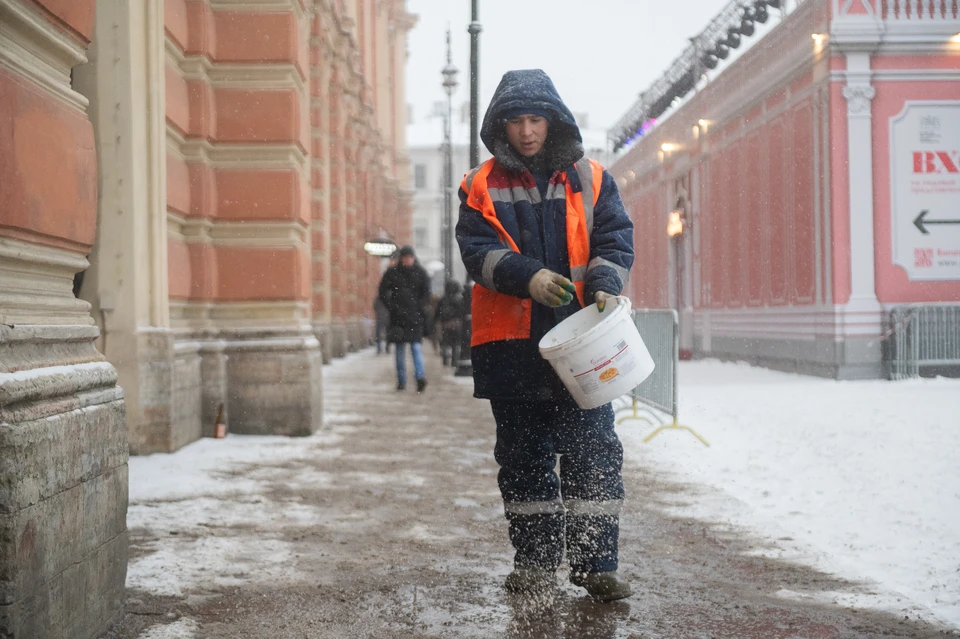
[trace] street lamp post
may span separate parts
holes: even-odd
[[[444,144],[445,158],[444,181],[443,256],[445,279],[453,279],[453,236],[452,207],[453,185],[452,150],[452,95],[457,85],[456,76],[459,70],[452,64],[451,43],[451,35],[448,28],[447,37],[447,65],[442,69],[443,80],[442,84],[447,94],[448,101],[445,121]]]
[[[482,31],[482,27],[478,17],[478,8],[479,0],[471,0],[471,22],[468,28],[470,37],[470,167],[479,166],[479,74],[478,70],[479,60],[479,36]],[[469,305],[472,298],[472,290],[473,284],[468,273],[465,283],[464,301],[467,306],[460,336],[461,340],[455,374],[457,376],[472,376],[471,342],[472,328],[472,313]]]
[[[472,16],[468,31],[471,37],[470,74],[470,87],[471,91],[470,100],[470,167],[476,167],[479,163],[479,79],[478,69],[479,59],[479,35],[482,31],[482,27],[478,19],[478,0],[472,0]]]

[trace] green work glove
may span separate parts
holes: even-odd
[[[598,291],[594,293],[594,299],[600,312],[604,311],[607,300],[616,296],[606,292],[602,291]]]
[[[558,307],[571,303],[576,290],[575,285],[565,277],[548,269],[541,269],[531,279],[528,288],[531,298],[540,303],[550,307]]]

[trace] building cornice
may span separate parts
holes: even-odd
[[[28,78],[56,99],[77,110],[85,111],[89,102],[86,98],[71,87],[71,69],[87,61],[85,47],[69,35],[55,26],[31,4],[23,0],[0,0],[0,65]]]
[[[294,13],[299,20],[307,16],[307,11],[300,0],[258,0],[254,2],[247,0],[207,0],[210,7],[213,11],[258,12],[281,12],[288,11]]]
[[[306,85],[299,71],[294,63],[260,63],[256,64],[212,62],[206,55],[185,55],[168,35],[165,40],[166,60],[176,69],[185,80],[206,82],[215,88],[228,88],[262,90],[273,90],[294,89],[302,93],[306,92]]]
[[[186,217],[168,210],[167,217],[167,228],[169,237],[191,244],[197,243],[217,246],[266,247],[275,248],[306,247],[308,240],[308,229],[301,221],[230,221],[196,217]]]
[[[252,167],[263,169],[295,169],[305,173],[307,165],[307,155],[297,143],[274,144],[212,143],[205,139],[185,138],[169,125],[166,129],[167,137],[167,150],[186,162],[205,163],[217,168],[237,168],[248,169]]]

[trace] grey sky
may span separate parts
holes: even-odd
[[[480,44],[480,117],[505,70],[521,68],[542,68],[552,77],[561,96],[573,112],[588,112],[591,128],[609,128],[632,104],[638,96],[680,54],[690,38],[700,32],[730,0],[674,0],[670,3],[640,0],[479,0],[479,18],[483,28]],[[460,70],[454,104],[469,101],[469,42],[470,0],[407,0],[408,11],[419,16],[418,24],[409,35],[409,58],[407,70],[407,96],[417,119],[422,118],[435,102],[445,100],[440,72],[445,63],[445,35],[448,22],[452,31],[453,63]]]

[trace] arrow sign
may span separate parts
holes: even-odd
[[[925,217],[929,214],[929,210],[923,210],[912,223],[924,234],[930,234],[926,227],[927,225],[938,224],[960,224],[960,219],[956,220],[926,220]]]

